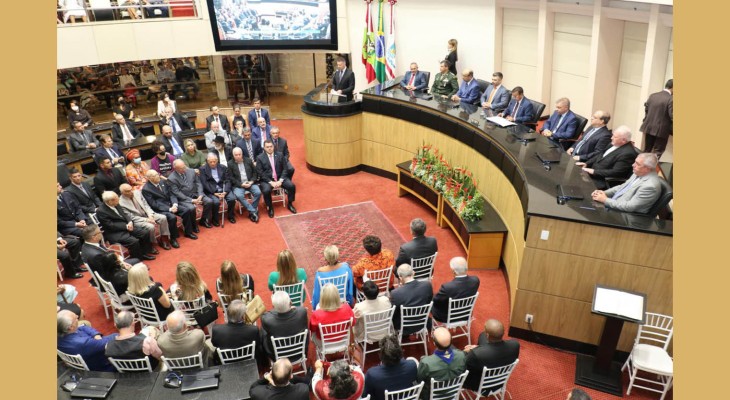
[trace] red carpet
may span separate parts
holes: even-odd
[[[306,167],[302,120],[285,120],[272,123],[281,128],[281,135],[288,140],[292,162],[297,170],[294,179],[297,189],[296,208],[301,213],[371,201],[392,224],[402,238],[410,238],[409,221],[416,217],[424,218],[428,226],[427,235],[437,237],[439,249],[434,278],[434,290],[438,290],[441,283],[452,278],[448,263],[452,257],[465,255],[461,246],[450,230],[440,228],[436,225],[435,214],[410,196],[397,197],[397,185],[394,181],[363,172],[341,177],[322,176],[309,172]],[[221,262],[226,259],[233,260],[241,271],[252,275],[256,283],[256,291],[270,308],[270,296],[266,284],[269,272],[275,270],[276,256],[287,244],[275,222],[262,213],[260,224],[253,224],[244,216],[235,224],[226,223],[224,228],[202,229],[197,241],[181,238],[181,248],[168,251],[161,250],[156,260],[148,263],[153,277],[167,288],[174,280],[176,263],[186,259],[194,264],[209,287],[213,287],[219,274]],[[575,356],[550,349],[534,343],[521,341],[520,363],[513,374],[508,387],[513,399],[540,400],[562,400],[574,386]],[[480,293],[472,327],[472,340],[476,341],[486,319],[497,318],[507,325],[509,320],[509,297],[504,276],[501,271],[469,271],[481,279]],[[114,333],[113,323],[105,319],[98,299],[88,283],[88,272],[83,279],[65,280],[79,289],[78,301],[95,328],[104,333]],[[653,393],[637,389],[627,398],[638,399],[654,399],[659,397]],[[291,214],[280,205],[275,205],[276,216],[287,220]],[[615,399],[615,397],[588,389],[593,399]],[[406,353],[418,357],[422,355],[417,346],[407,346]],[[361,249],[361,237],[356,236],[352,248]],[[466,344],[465,338],[458,338],[454,344],[461,348]],[[319,257],[323,248],[310,249]],[[311,266],[297,258],[304,268],[317,268]],[[389,229],[374,232],[383,237]],[[388,244],[393,252],[397,252],[399,246]],[[354,259],[340,251],[346,261]],[[310,359],[314,360],[314,352],[310,350]],[[367,364],[372,365],[370,355]],[[322,263],[317,259],[315,266]]]

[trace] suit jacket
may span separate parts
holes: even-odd
[[[556,128],[560,119],[560,115],[555,111],[544,124],[540,130],[540,132],[546,129],[550,130],[553,134],[549,139],[556,141],[559,139],[570,139],[575,137],[575,132],[577,125],[577,120],[574,113],[570,110],[568,110],[563,118],[563,122]]]
[[[234,115],[231,119],[230,123],[232,126],[232,130],[235,130],[236,122],[241,119],[244,129],[247,125],[247,118],[243,115],[236,116]]]
[[[226,158],[226,162],[229,164],[233,162],[233,157],[232,150],[227,147],[224,147],[224,154]],[[220,153],[216,148],[209,150],[209,153],[214,154],[218,157],[219,161],[219,165],[220,163],[221,157]]]
[[[99,197],[94,192],[89,184],[85,182],[80,182],[83,187],[87,194],[86,194],[72,183],[64,189],[65,191],[72,194],[79,204],[84,213],[94,213],[97,207],[101,205],[102,203]]]
[[[234,161],[229,164],[228,173],[229,171],[230,183],[232,188],[241,188],[243,181],[239,168],[238,164]],[[247,177],[247,181],[258,182],[259,178],[255,168],[251,159],[244,156],[243,162]]]
[[[479,85],[475,79],[473,79],[467,83],[466,81],[463,81],[459,89],[456,94],[460,99],[460,101],[464,103],[473,104],[478,103],[480,92]]]
[[[163,135],[156,136],[156,140],[157,140],[164,144],[167,153],[173,155],[173,146],[170,139]],[[183,153],[185,152],[185,147],[184,147],[182,138],[179,133],[172,133],[172,140],[176,141]]]
[[[216,165],[216,169],[219,179],[217,183],[212,174],[212,169],[207,164],[199,168],[200,174],[200,181],[203,187],[203,192],[210,195],[221,192],[217,189],[217,185],[221,186],[224,192],[229,193],[231,190],[231,183],[229,178],[228,169],[224,166],[220,164]]]
[[[255,341],[260,342],[259,331],[256,325],[249,325],[241,323],[233,323],[229,322],[224,324],[216,324],[212,326],[211,341],[214,346],[221,349],[229,349],[238,348],[249,344]]]
[[[114,122],[112,125],[112,138],[115,143],[124,143],[124,135],[121,127],[118,123]],[[126,125],[130,132],[130,133],[135,139],[143,136],[143,134],[138,130],[133,122],[128,120],[125,120]]]
[[[292,309],[284,313],[280,313],[273,310],[264,313],[261,318],[261,335],[264,348],[269,355],[273,358],[273,349],[270,337],[285,337],[292,336],[308,329],[308,318],[306,309],[300,306]]]
[[[185,179],[184,181],[178,172],[174,171],[169,175],[167,181],[174,197],[177,198],[178,202],[189,202],[194,198],[204,195],[202,183],[195,173],[193,169],[189,168],[184,172]]]
[[[111,372],[115,371],[114,367],[110,364],[105,354],[105,347],[108,342],[115,339],[116,333],[104,337],[100,340],[93,339],[96,334],[101,335],[98,331],[88,326],[79,326],[77,332],[57,337],[57,349],[68,354],[80,354],[91,371],[106,371]]]
[[[207,357],[207,352],[205,344],[205,333],[200,329],[193,329],[191,330],[186,330],[178,334],[174,334],[169,331],[165,332],[158,337],[158,346],[162,351],[164,356],[172,358],[191,356],[202,351],[204,361]]]
[[[119,204],[123,209],[129,213],[133,220],[140,218],[145,219],[154,214],[154,212],[150,206],[145,199],[143,195],[140,190],[132,190],[133,196],[142,210],[142,212],[138,211],[134,204],[132,200],[124,196],[119,196]]]
[[[415,90],[423,90],[428,87],[428,83],[425,73],[418,71],[416,74],[413,84],[415,86]],[[401,82],[401,86],[404,87],[408,85],[410,81],[412,76],[412,72],[408,71]]]
[[[504,110],[504,117],[512,115],[515,123],[523,123],[532,121],[535,118],[534,113],[534,109],[531,101],[525,97],[523,97],[516,111],[516,115],[514,115],[515,111],[515,107],[517,107],[517,100],[511,99],[509,104]]]
[[[393,322],[395,329],[401,330],[400,311],[400,306],[410,307],[419,306],[427,304],[433,299],[433,290],[431,282],[425,281],[412,280],[401,286],[391,292],[391,304],[396,307],[393,316]],[[413,333],[413,329],[404,330],[404,335]]]
[[[645,116],[640,129],[644,134],[655,136],[659,138],[666,138],[673,133],[673,95],[666,90],[661,91],[650,95],[649,99],[645,102]]]
[[[503,86],[505,85],[500,85],[497,89],[497,91],[494,96],[491,103],[491,110],[495,113],[500,113],[507,107],[511,97],[510,92]],[[494,88],[494,84],[489,84],[480,98],[482,103],[486,102],[489,98]]]
[[[469,375],[465,381],[464,386],[472,390],[477,390],[481,382],[481,378],[483,367],[494,368],[505,366],[514,362],[519,357],[520,343],[516,340],[510,340],[488,343],[483,343],[480,336],[479,346],[467,353],[466,360],[466,366],[469,371]]]
[[[206,148],[210,151],[210,150],[214,149],[214,140],[217,135],[224,138],[226,147],[231,147],[231,140],[233,136],[228,134],[228,131],[220,130],[216,133],[210,130],[204,134],[206,144]]]
[[[433,297],[433,303],[432,315],[435,320],[442,322],[446,322],[448,311],[449,299],[461,299],[475,295],[479,289],[480,281],[478,277],[466,275],[462,277],[456,277],[451,281],[443,283],[437,294]]]
[[[574,149],[573,156],[580,156],[580,161],[584,162],[600,154],[603,154],[611,145],[611,132],[604,126],[603,126],[591,134],[587,139],[586,136],[594,127],[590,127],[584,132],[581,140],[575,143],[572,147]]]
[[[355,76],[350,68],[346,68],[341,79],[340,78],[340,72],[335,70],[333,77],[333,90],[340,90],[343,92],[341,94],[346,96],[346,101],[351,101],[353,98],[353,94],[355,86]]]
[[[218,115],[220,121],[219,125],[221,130],[229,131],[231,128],[227,116],[222,114]],[[206,118],[206,130],[211,130],[211,124],[214,120],[214,116],[212,114],[207,117]]]
[[[71,149],[71,152],[77,152],[87,150],[86,147],[88,143],[94,143],[98,148],[101,144],[99,142],[90,130],[85,130],[82,132],[73,131],[68,138]]]
[[[642,177],[633,176],[623,184],[613,187],[604,192],[608,198],[604,204],[608,207],[620,211],[642,213],[647,213],[652,206],[656,203],[661,194],[661,186],[660,179],[656,173],[652,172]],[[610,198],[627,186],[628,187],[619,198],[614,199]]]
[[[173,129],[173,133],[177,133],[174,128],[172,124],[172,120],[176,121],[179,130],[189,130],[194,129],[193,125],[188,119],[178,112],[174,112],[172,116],[168,120],[167,116],[162,116],[160,120],[160,128],[165,125],[169,125]]]
[[[111,158],[108,151],[100,145],[93,153],[94,159],[98,165],[100,158]],[[126,165],[126,159],[124,154],[115,142],[110,149],[119,156],[117,157],[122,157],[124,160],[119,164]]]
[[[412,239],[412,240],[401,245],[395,264],[396,269],[402,264],[410,264],[412,258],[420,258],[432,255],[438,251],[437,243],[435,237],[421,236]]]
[[[257,120],[256,111],[255,109],[251,109],[248,114],[248,126],[252,129],[257,126]],[[261,117],[265,119],[268,126],[271,124],[270,118],[270,114],[268,110],[264,108],[261,108],[260,111]]]
[[[112,177],[106,175],[103,171],[99,170],[96,174],[94,178],[94,184],[96,193],[100,198],[104,191],[112,191],[119,195],[120,193],[119,186],[124,183],[128,183],[118,168],[111,168]]]
[[[160,189],[158,189],[150,182],[146,183],[141,190],[142,194],[150,207],[157,212],[169,212],[169,210],[173,205],[178,203],[178,200],[173,193],[173,192],[165,181],[160,181],[159,184]]]
[[[268,154],[264,152],[257,157],[256,167],[257,173],[261,181],[266,182],[274,181],[272,167],[268,157]],[[289,171],[286,167],[286,160],[281,153],[273,152],[274,160],[274,164],[278,180],[287,179]]]
[[[287,159],[289,159],[290,154],[289,152],[287,140],[283,138],[281,136],[277,139],[275,140],[271,140],[274,141],[274,151],[277,152],[282,153],[283,156]]]
[[[113,274],[113,266],[103,262],[102,257],[106,254],[113,251],[84,242],[82,246],[81,253],[83,259],[91,270],[93,272],[97,272],[104,279],[109,281]],[[89,281],[94,287],[96,285],[92,277]],[[101,288],[103,292],[103,288]]]
[[[244,139],[240,139],[236,144],[236,147],[242,148],[241,149],[245,158],[249,158],[252,160],[256,159],[262,152],[263,154],[263,149],[260,140],[255,139],[252,134],[251,140],[251,144],[253,152],[253,155],[249,154],[246,144]]]
[[[74,230],[78,229],[75,224],[80,221],[89,219],[83,211],[75,197],[70,193],[64,191],[60,194],[63,201],[57,201],[57,231],[63,234],[68,234],[70,230]]]
[[[605,178],[613,178],[624,179],[629,177],[632,173],[632,165],[636,158],[637,154],[632,142],[628,142],[610,153],[604,157],[602,152],[586,162],[587,167],[595,169],[591,176],[597,188],[601,189],[606,188]]]
[[[105,204],[104,204],[97,209],[96,216],[103,229],[106,234],[118,232],[129,232],[127,229],[127,224],[132,221],[131,217],[121,206],[117,205],[115,208],[118,214],[113,211],[112,208]]]
[[[252,135],[252,140],[254,139],[260,142],[263,148],[263,144],[264,140],[262,137],[262,133],[260,127],[256,126],[255,126],[251,129]],[[267,139],[271,139],[271,126],[267,124],[266,129],[266,137]]]

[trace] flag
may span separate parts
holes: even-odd
[[[390,20],[390,29],[389,34],[387,38],[386,55],[386,66],[387,78],[391,79],[395,78],[396,64],[396,56],[395,33],[395,11],[394,6],[397,0],[390,0],[391,11]]]
[[[365,0],[367,4],[363,41],[362,48],[362,63],[364,64],[366,71],[366,77],[369,83],[375,79],[375,71],[374,67],[375,63],[375,42],[372,19],[371,6],[372,0]]]
[[[385,50],[386,52],[384,36],[383,5],[383,0],[378,0],[378,24],[375,48],[375,68],[376,78],[381,84],[387,80],[386,76],[385,61]]]

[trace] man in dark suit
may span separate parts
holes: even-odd
[[[287,209],[293,213],[297,212],[293,205],[296,190],[295,186],[289,178],[289,172],[286,166],[286,160],[281,153],[275,153],[273,144],[271,140],[264,141],[264,153],[260,154],[256,163],[256,169],[260,179],[260,186],[268,212],[270,218],[274,218],[274,212],[272,204],[271,195],[272,189],[281,187],[286,191],[288,199],[287,204]]]
[[[397,268],[397,272],[400,282],[400,286],[391,292],[391,304],[396,307],[393,317],[393,324],[396,330],[401,330],[400,306],[410,307],[421,306],[430,303],[433,297],[433,290],[431,282],[415,280],[413,270],[409,264],[402,264]],[[416,329],[411,328],[403,330],[403,335],[406,336],[415,333]],[[430,318],[428,322],[430,330]]]
[[[207,198],[209,198],[212,204],[212,223],[215,227],[220,225],[219,216],[219,209],[221,201],[225,201],[227,205],[228,221],[233,224],[236,223],[235,214],[235,206],[236,198],[231,189],[231,184],[229,174],[227,167],[219,164],[217,154],[209,153],[206,159],[206,164],[199,169],[200,173],[200,180],[203,187],[203,192]]]
[[[91,223],[90,218],[83,211],[73,195],[64,191],[60,183],[57,183],[57,231],[64,235],[71,235],[81,237],[81,231],[86,225]]]
[[[481,97],[481,104],[483,108],[491,110],[495,114],[502,112],[507,107],[510,100],[510,93],[502,84],[503,74],[500,72],[493,72],[492,77],[491,84],[487,87]]]
[[[523,123],[532,121],[534,118],[534,110],[532,102],[524,96],[524,91],[522,87],[517,86],[511,90],[512,99],[511,99],[509,104],[502,113],[497,114],[509,121],[517,123]]]
[[[100,136],[100,141],[101,147],[97,148],[94,152],[94,159],[98,165],[100,160],[105,157],[110,159],[114,165],[124,166],[126,161],[123,153],[116,143],[115,144],[110,136],[105,134]]]
[[[255,166],[255,161],[260,154],[264,152],[260,141],[253,138],[250,128],[244,128],[243,133],[243,137],[236,144],[237,147],[241,149],[245,158],[251,159]]]
[[[115,117],[115,121],[112,125],[112,137],[114,142],[118,144],[126,142],[130,142],[135,139],[143,136],[143,134],[138,130],[133,122],[125,120],[121,114],[117,114]]]
[[[472,296],[476,294],[480,284],[479,277],[467,275],[467,263],[465,258],[461,257],[455,257],[450,260],[450,267],[455,277],[452,281],[443,283],[438,292],[433,299],[432,317],[439,322],[447,322],[449,299],[460,299]]]
[[[258,123],[257,122],[258,118],[264,118],[267,125],[271,124],[270,114],[268,110],[261,107],[261,103],[260,99],[256,98],[253,101],[254,108],[249,111],[248,116],[248,126],[251,128],[256,127]]]
[[[96,271],[104,279],[110,281],[114,273],[113,266],[103,261],[103,256],[110,253],[115,253],[107,248],[103,247],[101,230],[98,226],[93,224],[83,228],[82,237],[84,241],[81,248],[81,255],[83,259],[87,264],[92,273]],[[122,264],[125,269],[129,269],[134,264],[141,261],[135,258],[127,258]],[[93,277],[88,281],[92,286],[96,286]],[[100,290],[104,291],[103,286]],[[116,257],[121,257],[119,256],[115,254]]]
[[[286,158],[286,162],[289,173],[289,178],[292,179],[294,174],[295,170],[289,159],[290,155],[287,142],[285,138],[280,137],[280,129],[276,126],[271,126],[271,135],[272,141],[274,145],[274,151],[282,154]]]
[[[94,186],[96,193],[100,196],[105,191],[112,191],[119,194],[119,186],[124,183],[126,183],[126,180],[119,169],[112,166],[112,161],[107,157],[103,157],[99,159],[99,169],[94,178]]]
[[[244,157],[241,147],[235,147],[232,152],[233,160],[229,165],[229,170],[232,191],[234,195],[238,200],[249,212],[249,218],[252,222],[257,223],[259,219],[258,214],[258,210],[261,194],[261,190],[257,183],[259,179],[252,161],[250,158]],[[245,196],[246,193],[251,193],[253,200],[250,204]]]
[[[480,92],[479,85],[473,76],[473,70],[469,69],[464,69],[462,72],[462,83],[458,91],[451,98],[452,101],[471,105],[480,103],[479,100]]]
[[[582,138],[566,151],[575,160],[584,162],[604,152],[609,146],[611,142],[611,133],[606,126],[611,117],[608,112],[597,110],[591,117],[591,123],[588,129],[583,133]]]
[[[597,189],[608,189],[606,178],[622,179],[626,179],[632,174],[632,165],[637,155],[637,153],[631,141],[631,130],[626,126],[620,126],[614,130],[611,139],[611,147],[602,153],[598,154],[586,162],[579,162],[575,164],[581,167],[592,178]]]
[[[82,272],[88,271],[83,265],[83,260],[80,254],[82,246],[82,242],[79,238],[72,236],[65,236],[59,232],[57,232],[57,259],[62,264],[64,271],[64,277],[71,279],[77,279],[83,277]]]
[[[556,110],[543,125],[539,131],[542,135],[547,137],[554,143],[560,146],[559,139],[571,139],[575,137],[576,132],[577,120],[574,113],[570,109],[570,102],[568,98],[560,98],[555,102]]]
[[[73,131],[68,138],[71,149],[71,152],[77,152],[87,150],[92,151],[101,145],[90,130],[85,129],[83,123],[77,120],[73,125]]]
[[[96,214],[100,224],[104,231],[104,237],[111,243],[119,243],[128,248],[131,257],[146,260],[155,260],[154,254],[160,253],[151,245],[150,236],[151,232],[149,229],[138,226],[133,223],[131,218],[128,214],[119,204],[119,198],[116,193],[109,191],[105,191],[102,195],[103,205],[99,207]]]
[[[220,129],[226,131],[230,131],[231,129],[227,116],[220,113],[218,106],[212,106],[209,110],[213,113],[206,118],[206,130],[211,130],[211,124],[213,121],[218,122]]]
[[[174,171],[168,177],[168,182],[173,194],[177,199],[180,205],[185,204],[184,208],[189,204],[194,206],[202,204],[203,212],[200,224],[207,228],[212,228],[211,222],[212,205],[212,201],[204,195],[202,183],[193,169],[189,169],[181,159],[178,159],[173,162],[173,167]]]
[[[160,126],[161,128],[166,125],[168,125],[172,128],[172,132],[176,134],[182,131],[194,129],[193,125],[188,119],[178,112],[174,112],[171,107],[166,107],[163,115],[160,121]],[[180,144],[182,145],[182,141]]]
[[[271,125],[267,124],[267,123],[263,117],[257,119],[256,125],[251,129],[252,137],[256,140],[261,141],[262,145],[265,140],[271,139]]]
[[[437,243],[435,237],[428,237],[424,236],[426,231],[426,222],[419,218],[415,218],[410,223],[410,229],[413,239],[410,241],[401,245],[395,264],[396,268],[402,264],[411,264],[411,259],[420,258],[432,255],[438,251]]]
[[[663,91],[651,94],[645,104],[645,116],[642,124],[640,130],[644,135],[644,152],[654,152],[660,158],[666,147],[668,142],[669,136],[673,134],[673,79],[669,79],[666,83]]]
[[[353,94],[355,86],[355,76],[353,72],[346,67],[346,60],[342,57],[337,57],[337,70],[334,74],[333,79],[333,90],[337,93],[345,97],[338,97],[338,102],[353,101]]]
[[[404,89],[411,90],[415,90],[422,91],[428,87],[428,82],[425,73],[419,71],[417,63],[414,62],[410,64],[410,71],[406,73],[403,79],[400,84]]]
[[[292,306],[288,293],[284,291],[278,291],[273,293],[272,298],[272,303],[273,309],[265,313],[261,316],[261,325],[262,329],[261,336],[264,350],[270,359],[275,360],[274,353],[271,341],[271,337],[279,337],[279,338],[292,336],[306,330],[308,326],[307,310],[302,307],[296,307]],[[308,348],[308,342],[306,348]]]
[[[142,194],[149,205],[155,212],[165,215],[168,220],[176,215],[181,217],[183,221],[184,235],[189,238],[193,239],[197,239],[196,233],[198,229],[195,225],[195,207],[190,203],[179,203],[173,192],[166,182],[161,181],[159,173],[153,170],[149,170],[146,174],[148,182],[142,187]]]
[[[495,319],[490,319],[485,322],[484,331],[479,337],[478,345],[467,345],[464,350],[467,354],[466,361],[467,370],[469,370],[469,374],[464,383],[464,387],[474,391],[478,390],[481,382],[483,367],[492,368],[497,368],[511,364],[519,357],[520,343],[516,340],[503,341],[504,328],[501,322]],[[497,388],[486,388],[485,393],[486,393]]]
[[[65,189],[75,197],[84,213],[89,214],[95,212],[97,207],[99,207],[102,203],[99,197],[94,192],[89,184],[83,181],[83,176],[80,171],[74,168],[69,170],[69,176],[72,183]]]
[[[248,345],[255,341],[260,345],[260,336],[259,331],[256,325],[249,325],[244,323],[244,319],[246,311],[246,305],[243,301],[236,299],[229,304],[227,310],[228,322],[223,324],[214,324],[211,330],[211,343],[215,348],[226,349],[233,349]],[[255,349],[256,354],[260,354],[259,349]],[[216,359],[218,358],[216,352]]]
[[[172,128],[168,125],[164,125],[161,129],[161,135],[156,138],[158,142],[164,144],[166,153],[172,154],[176,158],[180,158],[185,151],[183,146],[183,142],[182,138],[179,133],[173,133]]]

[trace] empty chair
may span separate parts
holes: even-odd
[[[427,85],[425,89],[422,89],[425,91],[429,89],[427,88],[430,88],[429,82],[430,80],[430,72],[428,71],[419,70],[419,72],[422,72],[425,76],[425,78]]]
[[[152,326],[156,327],[162,331],[166,328],[166,321],[160,319],[159,315],[155,306],[154,301],[150,298],[144,298],[133,295],[128,292],[126,294],[133,305],[142,327],[148,326]]]
[[[128,372],[153,371],[149,360],[149,356],[138,359],[123,359],[108,357],[109,361],[115,368],[115,369],[121,373]]]
[[[325,361],[328,354],[343,353],[345,359],[349,360],[350,331],[352,327],[353,318],[351,318],[345,321],[329,324],[319,324],[318,328],[320,333],[319,340],[315,340],[316,350],[318,358]]]
[[[237,348],[231,349],[224,349],[216,348],[216,351],[223,365],[245,360],[251,360],[255,359],[255,350],[256,342],[254,341],[248,345]]]
[[[468,389],[463,389],[463,392],[466,397],[472,400],[478,399],[482,396],[488,397],[493,396],[499,400],[504,400],[505,396],[508,381],[514,369],[520,360],[516,359],[513,363],[505,366],[489,369],[491,368],[483,367],[479,388],[476,393]]]
[[[366,354],[375,352],[379,350],[377,346],[368,350],[368,345],[374,346],[380,339],[394,332],[392,324],[392,317],[395,310],[395,306],[393,306],[389,309],[384,311],[373,312],[362,315],[364,335],[361,341],[354,343],[362,349],[362,360],[360,364],[362,366],[366,366]]]
[[[401,328],[398,332],[398,338],[401,346],[412,345],[422,343],[424,348],[424,355],[428,355],[427,344],[428,329],[427,325],[433,302],[429,302],[427,305],[409,307],[401,306],[399,310],[401,314],[400,313]],[[403,336],[416,335],[420,340],[415,341],[403,342]],[[405,335],[404,332],[413,332]]]
[[[283,291],[289,294],[292,305],[298,307],[302,305],[304,296],[304,281],[293,284],[287,285],[279,285],[273,284],[273,292],[279,291]]]
[[[530,99],[533,107],[534,116],[532,121],[527,121],[523,124],[532,127],[532,129],[536,129],[537,124],[541,117],[546,107],[546,105],[537,101]]]
[[[419,384],[406,389],[395,391],[385,390],[385,400],[414,400],[419,399],[422,390],[424,385],[424,382],[419,383]]]
[[[470,371],[467,370],[456,378],[445,381],[437,381],[430,377],[430,400],[457,400],[459,399],[464,382]]]
[[[163,355],[161,359],[166,366],[168,370],[174,370],[196,368],[204,368],[202,353],[201,351],[196,354],[191,356],[175,358],[168,358]]]
[[[438,326],[443,326],[450,330],[456,329],[461,332],[460,334],[452,335],[452,339],[462,336],[466,336],[468,339],[468,344],[471,345],[470,331],[472,320],[472,316],[475,303],[479,295],[478,291],[475,295],[460,299],[449,299],[449,304],[448,308],[447,321],[444,323],[434,320],[434,328]]]
[[[646,312],[646,323],[639,327],[633,348],[628,358],[622,367],[622,371],[628,367],[630,380],[626,395],[630,395],[633,386],[662,394],[660,400],[664,399],[666,394],[673,385],[673,361],[667,350],[673,335],[673,317],[654,313]],[[638,371],[643,371],[656,376],[657,380],[638,376]]]
[[[88,371],[89,369],[87,365],[83,359],[80,354],[75,355],[71,355],[63,352],[57,349],[57,354],[66,365],[72,368]]]
[[[411,266],[414,272],[414,279],[425,281],[423,280],[431,281],[433,275],[433,271],[438,251],[432,255],[420,258],[411,258]]]
[[[306,365],[306,361],[307,347],[306,349],[308,330],[306,329],[295,335],[287,337],[271,337],[272,346],[274,351],[275,359],[288,358],[293,365],[297,363],[301,365],[301,370],[294,373],[300,373],[306,375],[307,371]]]

